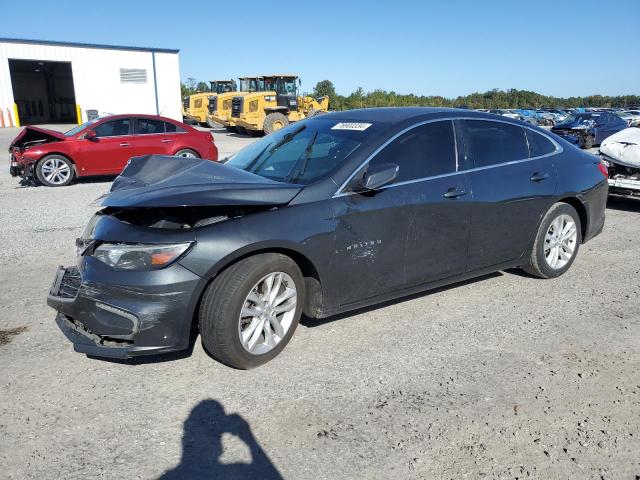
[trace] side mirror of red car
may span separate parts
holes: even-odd
[[[91,141],[96,141],[98,137],[97,136],[95,131],[94,130],[90,130],[86,132],[84,136],[85,139]]]

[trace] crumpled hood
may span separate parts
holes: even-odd
[[[156,155],[131,158],[126,168],[114,181],[109,193],[102,200],[102,205],[110,207],[155,207],[245,205],[283,205],[288,203],[302,190],[303,186],[278,182],[232,167],[208,160]]]
[[[64,140],[67,138],[63,133],[52,130],[35,127],[27,126],[14,138],[9,147],[9,151],[15,147],[21,148],[30,145],[28,144],[43,143]]]
[[[640,168],[640,128],[630,127],[614,134],[605,139],[600,146],[600,152],[610,159],[617,163],[634,168]]]
[[[592,129],[595,125],[595,122],[592,120],[586,120],[588,121],[576,122],[559,123],[551,130],[560,129],[584,130]]]

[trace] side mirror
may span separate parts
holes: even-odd
[[[399,167],[397,164],[386,163],[371,166],[370,165],[364,177],[360,182],[360,186],[363,190],[368,191],[376,190],[391,183],[397,178]]]
[[[95,131],[94,130],[90,130],[86,132],[84,136],[85,139],[91,141],[96,141],[98,137],[97,136]]]

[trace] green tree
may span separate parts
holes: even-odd
[[[196,86],[196,91],[201,92],[206,92],[210,91],[210,85],[209,85],[205,82],[199,81]]]

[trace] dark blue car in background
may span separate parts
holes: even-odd
[[[611,135],[626,128],[629,125],[620,117],[612,113],[611,112],[594,112],[576,113],[568,117],[562,122],[556,125],[551,131],[573,144],[582,148],[588,149],[598,144]]]

